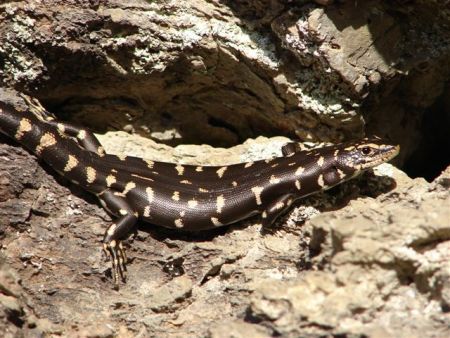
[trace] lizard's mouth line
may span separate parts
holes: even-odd
[[[400,146],[396,145],[391,147],[393,148],[389,150],[378,156],[371,161],[363,164],[360,166],[360,170],[362,170],[374,167],[384,163],[388,162],[398,155],[400,151]]]
[[[399,145],[395,145],[392,150],[386,153],[386,155],[381,157],[381,161],[384,162],[390,161],[391,160],[398,155],[400,151],[400,147]]]

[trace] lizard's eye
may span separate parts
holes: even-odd
[[[364,155],[368,155],[372,153],[372,149],[371,148],[366,146],[367,147],[363,147],[361,150]]]

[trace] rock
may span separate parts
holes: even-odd
[[[430,190],[430,185],[423,180],[409,180],[400,171],[393,169],[394,178],[403,177],[403,181],[395,179],[399,186],[390,193],[368,200],[358,199],[351,202],[348,207],[334,213],[325,213],[310,220],[313,229],[311,240],[319,254],[312,259],[314,263],[324,266],[323,271],[306,271],[299,279],[262,284],[252,297],[251,312],[254,317],[264,321],[276,332],[289,336],[320,335],[330,331],[336,334],[343,332],[356,335],[373,332],[386,332],[387,336],[408,337],[413,333],[419,336],[428,336],[430,328],[438,329],[440,320],[445,321],[448,297],[447,280],[448,263],[444,257],[450,248],[445,241],[450,237],[450,209],[444,206],[450,205],[450,190],[439,187]],[[442,182],[442,178],[438,178],[435,184]]]
[[[101,256],[101,239],[111,219],[93,197],[65,180],[10,140],[0,137],[0,331],[4,337],[51,335],[101,337],[159,336],[170,337],[201,336],[225,337],[238,336],[322,337],[327,336],[415,337],[449,336],[449,202],[450,172],[448,151],[449,110],[449,11],[444,2],[432,1],[227,1],[67,1],[6,1],[0,5],[0,101],[28,109],[16,90],[32,95],[60,119],[81,124],[95,131],[109,152],[136,155],[151,159],[196,164],[226,164],[279,156],[281,145],[293,138],[311,142],[351,140],[375,133],[401,144],[402,152],[393,164],[403,167],[414,179],[389,164],[329,191],[304,200],[279,222],[278,232],[261,234],[260,218],[253,218],[226,228],[198,234],[185,234],[141,224],[139,235],[127,243],[129,279],[118,291],[112,290],[109,264]]]
[[[182,302],[189,298],[192,292],[192,283],[190,279],[182,276],[174,279],[170,282],[164,285],[159,288],[146,291],[142,290],[143,295],[149,297],[148,299],[151,309],[157,312],[168,311],[172,311],[178,308]],[[148,295],[148,291],[152,292]]]
[[[213,338],[218,337],[227,337],[244,338],[249,337],[258,338],[262,338],[270,336],[270,332],[262,327],[253,324],[237,321],[232,321],[234,322],[221,323],[210,329],[209,337]]]

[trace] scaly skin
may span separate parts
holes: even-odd
[[[134,230],[139,219],[151,224],[190,231],[209,229],[230,224],[261,212],[263,227],[269,227],[295,200],[332,187],[356,176],[366,170],[390,160],[398,154],[399,146],[387,144],[378,138],[366,139],[357,142],[345,143],[307,151],[301,150],[291,143],[282,148],[284,156],[266,160],[222,166],[194,166],[146,160],[134,157],[122,157],[106,154],[98,141],[91,132],[66,123],[57,122],[48,112],[36,109],[25,112],[20,112],[4,103],[0,103],[0,131],[16,141],[50,165],[54,170],[89,192],[96,194],[104,208],[116,218],[106,231],[104,238],[104,249],[111,257],[115,287],[118,287],[119,275],[125,280],[126,258],[121,242]]]

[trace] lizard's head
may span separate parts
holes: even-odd
[[[378,165],[389,161],[399,153],[400,149],[400,145],[394,145],[383,142],[380,138],[376,137],[366,138],[357,143],[353,143],[340,149],[336,157],[338,164],[344,168],[358,172],[372,168]]]
[[[393,159],[399,152],[400,146],[389,144],[376,137],[372,137],[356,142],[343,143],[331,146],[316,149],[305,153],[301,151],[294,153],[301,158],[299,159],[310,163],[305,168],[299,167],[296,171],[294,176],[297,181],[298,171],[301,175],[305,169],[306,174],[304,174],[311,182],[312,189],[305,188],[305,191],[312,190],[318,187],[324,189],[328,189],[338,184],[355,177],[363,171],[369,169]],[[310,161],[307,157],[308,153],[312,155]],[[318,182],[314,182],[316,177]]]

